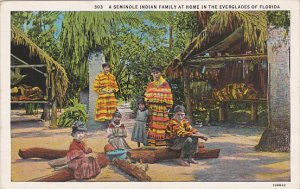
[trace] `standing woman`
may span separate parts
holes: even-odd
[[[172,94],[171,89],[168,83],[161,75],[161,69],[157,67],[152,67],[151,72],[154,81],[148,83],[147,88],[145,94],[145,101],[148,107],[150,112],[149,116],[148,135],[148,145],[153,146],[163,146],[167,144],[165,140],[165,130],[167,126],[169,120],[168,113],[168,109],[172,108],[173,102]]]
[[[97,76],[94,82],[94,86],[93,88],[99,95],[96,104],[95,112],[96,110],[95,119],[97,121],[107,121],[112,119],[112,115],[116,112],[117,108],[117,101],[114,93],[118,91],[119,89],[114,75],[110,73],[110,65],[106,63],[102,64],[103,71],[99,74]]]

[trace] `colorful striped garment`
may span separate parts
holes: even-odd
[[[154,81],[149,83],[148,84],[145,95],[145,101],[150,111],[149,119],[148,132],[148,137],[147,141],[150,146],[162,146],[167,145],[166,141],[165,140],[165,130],[167,126],[169,120],[167,108],[172,108],[173,102],[172,94],[171,89],[167,81],[166,81],[161,77],[158,81]]]
[[[192,128],[188,121],[184,119],[181,122],[174,118],[170,120],[166,130],[166,136],[168,139],[172,139],[180,137],[187,137],[191,136],[191,135],[196,133],[197,131],[196,129]]]
[[[116,100],[114,92],[117,92],[119,89],[114,75],[110,73],[106,73],[102,72],[98,74],[94,82],[93,88],[99,95],[96,104],[95,112],[96,110],[95,119],[97,121],[103,121],[110,120],[112,119],[112,115],[117,109],[117,100]]]

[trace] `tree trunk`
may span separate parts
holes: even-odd
[[[143,182],[147,181],[151,181],[151,177],[149,177],[146,173],[146,171],[124,160],[116,159],[116,157],[113,161],[114,165],[115,165],[120,169],[124,171],[128,174],[135,177],[136,178],[140,181],[144,181]]]
[[[270,27],[268,30],[269,39],[267,44],[268,46],[268,86],[269,84],[268,93],[268,111],[269,115],[267,128],[264,132],[257,146],[256,145],[256,149],[262,151],[273,151],[289,152],[290,148],[290,86],[289,55],[289,37],[285,38],[284,35],[285,30],[282,28],[274,28]]]
[[[180,151],[175,151],[168,148],[160,148],[158,149],[133,149],[129,151],[128,152],[128,157],[134,162],[138,162],[142,161],[144,163],[154,163],[163,160],[174,159],[179,158],[180,154]],[[32,158],[55,159],[57,159],[65,157],[67,153],[67,150],[58,150],[42,148],[31,148],[27,149],[20,149],[19,152],[19,156],[23,158],[23,159]],[[203,144],[199,142],[199,149],[197,153],[193,156],[197,159],[218,158],[220,150],[221,149],[205,149]],[[99,155],[101,154],[103,153],[99,153]]]
[[[52,159],[56,159],[65,157],[68,151],[69,150],[58,150],[42,148],[29,148],[27,149],[19,149],[19,153],[18,153],[20,157],[24,159],[31,158],[35,158]]]
[[[132,150],[128,152],[128,157],[134,162],[138,162],[142,161],[144,163],[153,163],[158,162],[164,160],[175,159],[179,158],[180,154],[180,151],[175,151],[168,148],[162,148],[158,149],[138,149]],[[221,149],[210,149],[210,150],[203,148],[199,148],[199,150],[194,156],[195,159],[197,159],[218,158],[220,150]]]
[[[52,103],[51,119],[50,128],[54,129],[57,128],[57,101],[55,97]]]
[[[30,182],[65,182],[70,180],[74,180],[74,173],[71,169],[67,168],[64,169],[56,172],[53,172],[55,173],[39,178],[35,178],[37,179],[30,180]]]
[[[170,31],[169,36],[169,49],[171,50],[173,46],[173,25],[170,25],[169,28],[169,33]]]
[[[50,112],[49,104],[44,104],[43,111],[41,118],[42,120],[49,121],[50,119],[50,114],[49,116]]]
[[[74,180],[74,174],[73,170],[72,170],[68,168],[64,168],[63,170],[57,171],[52,174],[31,180],[29,181],[36,182],[63,182],[71,180]],[[105,154],[103,154],[99,153],[97,157],[97,161],[100,167],[102,168],[106,167],[109,163],[109,162]]]

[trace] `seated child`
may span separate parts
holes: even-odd
[[[201,135],[196,129],[192,128],[188,121],[184,118],[185,116],[185,109],[182,105],[177,105],[174,110],[175,110],[175,115],[173,116],[175,117],[170,120],[168,126],[167,124],[166,134],[168,141],[168,145],[170,149],[175,150],[180,150],[181,152],[180,157],[178,161],[180,165],[185,166],[189,166],[189,163],[197,164],[198,162],[194,159],[193,158],[194,154],[198,151],[198,138],[200,138],[204,140],[207,140],[207,138]],[[184,160],[185,157],[189,158],[187,159],[189,160]]]
[[[97,159],[92,156],[92,150],[91,148],[87,148],[83,140],[84,140],[86,133],[87,129],[85,123],[84,123],[80,121],[75,121],[72,127],[72,133],[73,139],[72,143],[71,143],[68,151],[66,157],[68,167],[74,171],[74,175],[75,179],[80,180],[85,179],[89,179],[98,175],[99,174],[101,169],[97,161]]]
[[[144,101],[143,100],[139,100],[138,103],[138,109],[136,117],[135,124],[134,128],[132,132],[132,136],[131,140],[137,142],[138,147],[140,147],[140,142],[141,144],[142,142],[145,147],[147,144],[147,133],[146,128],[148,116],[148,110],[146,109],[146,105]]]
[[[112,145],[115,149],[123,149],[127,150],[131,149],[127,143],[125,139],[127,137],[127,133],[124,124],[121,124],[121,120],[122,116],[120,112],[118,112],[118,111],[114,113],[113,116],[112,120],[107,130],[108,143]]]

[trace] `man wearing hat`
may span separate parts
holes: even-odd
[[[173,102],[172,94],[171,89],[167,81],[161,76],[162,69],[158,67],[151,67],[151,74],[153,78],[153,81],[148,83],[147,88],[145,94],[145,101],[148,107],[150,112],[149,116],[148,131],[148,145],[153,146],[163,146],[167,144],[165,140],[165,130],[167,126],[169,120],[168,113],[168,109],[172,108]]]
[[[110,73],[110,65],[106,63],[104,63],[103,65],[102,63],[103,71],[99,74],[98,74],[94,82],[93,88],[99,95],[96,104],[95,112],[96,110],[95,116],[95,120],[98,121],[107,121],[112,119],[112,115],[117,109],[117,101],[115,97],[115,91],[116,93],[119,89],[114,75]]]

